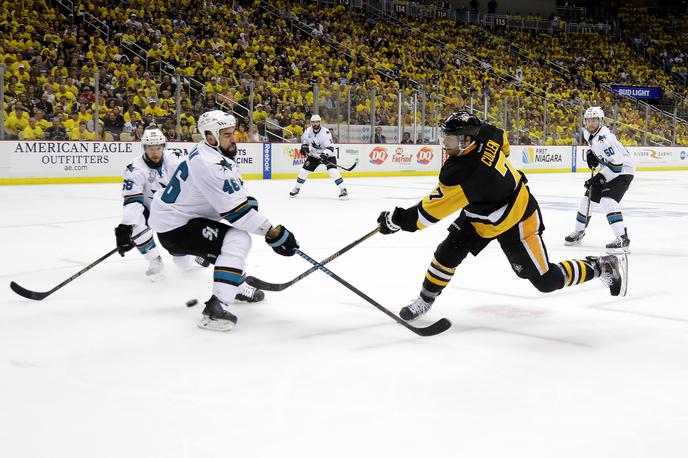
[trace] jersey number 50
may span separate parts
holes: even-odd
[[[185,182],[188,177],[188,166],[186,162],[182,162],[177,168],[174,173],[174,175],[169,184],[166,188],[161,198],[162,201],[166,203],[174,203],[178,196],[181,191],[181,185],[180,180]]]

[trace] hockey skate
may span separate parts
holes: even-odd
[[[585,235],[585,231],[575,231],[565,237],[565,246],[576,246],[581,244],[581,242]]]
[[[348,200],[348,193],[346,189],[342,189],[338,197],[339,197],[340,200]]]
[[[618,237],[610,243],[606,245],[606,249],[607,253],[612,254],[623,254],[631,252],[629,248],[630,243],[630,239],[628,237],[626,230],[625,233]]]
[[[160,280],[164,278],[164,274],[162,272],[164,268],[164,265],[160,256],[155,257],[157,258],[150,260],[148,268],[145,273],[145,274],[150,280],[154,282]]]
[[[265,297],[265,293],[261,290],[253,287],[249,285],[244,281],[238,288],[237,293],[235,297],[235,302],[239,301],[252,303],[262,301]]]
[[[290,197],[295,197],[299,194],[300,188],[296,188],[296,187],[289,193]]]
[[[426,313],[432,306],[432,302],[428,302],[420,296],[407,306],[403,307],[400,311],[400,317],[407,321],[411,321]]]
[[[628,271],[628,259],[625,253],[620,255],[613,255],[597,257],[589,256],[585,258],[593,264],[593,268],[600,279],[610,290],[611,296],[625,296],[627,291]]]
[[[206,305],[202,313],[204,318],[197,324],[198,328],[215,331],[229,331],[234,327],[237,322],[237,317],[227,310],[227,305],[223,303],[214,295],[205,303]]]

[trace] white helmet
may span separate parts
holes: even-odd
[[[600,130],[604,123],[604,119],[605,115],[601,107],[597,106],[593,106],[586,109],[584,116],[584,120],[596,118],[599,119],[599,124],[596,132],[592,132],[593,135],[597,133]]]
[[[594,107],[590,107],[585,111],[584,115],[584,119],[597,118],[599,118],[600,122],[602,122],[605,116],[603,111],[601,107],[597,106],[592,106]]]
[[[315,114],[311,116],[310,121],[313,122],[319,122],[321,121],[321,117],[319,115]]]
[[[157,128],[153,128],[144,130],[141,138],[141,142],[144,147],[147,146],[164,145],[167,140],[162,131]]]
[[[223,129],[236,126],[236,120],[234,116],[219,110],[214,110],[203,113],[198,120],[197,127],[200,134],[205,138],[205,133],[210,132],[213,136],[218,144],[219,146],[219,132]]]

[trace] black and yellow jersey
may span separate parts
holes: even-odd
[[[419,204],[404,211],[399,215],[400,225],[406,230],[423,229],[463,208],[460,218],[467,219],[481,237],[488,238],[496,237],[516,224],[523,216],[529,201],[529,192],[525,184],[525,176],[514,168],[507,159],[510,149],[506,134],[503,130],[485,123],[480,129],[474,143],[464,151],[461,155],[450,157],[441,168],[438,185]]]

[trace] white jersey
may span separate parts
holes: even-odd
[[[140,225],[145,224],[144,209],[150,210],[151,203],[155,194],[166,187],[182,159],[179,153],[175,153],[165,150],[160,165],[156,167],[146,161],[142,155],[135,158],[126,166],[123,175],[122,196],[124,200],[124,207],[122,219],[122,224],[129,225]]]
[[[265,235],[271,227],[269,220],[263,215],[248,201],[244,186],[235,161],[222,155],[203,140],[191,151],[186,159],[180,164],[165,191],[156,194],[152,204],[149,222],[152,229],[157,232],[167,232],[182,226],[192,219],[204,218],[216,221],[226,221],[236,228],[255,234]]]
[[[335,152],[331,132],[325,127],[321,126],[320,130],[316,133],[314,132],[312,127],[308,127],[301,137],[301,144],[309,146],[309,155],[317,157],[324,153],[328,156],[334,156]]]
[[[591,138],[590,132],[586,129],[582,130],[584,139],[599,161],[601,166],[601,172],[608,182],[620,175],[634,175],[635,169],[635,164],[631,155],[626,148],[622,145],[614,134],[606,126],[602,126],[598,132]]]

